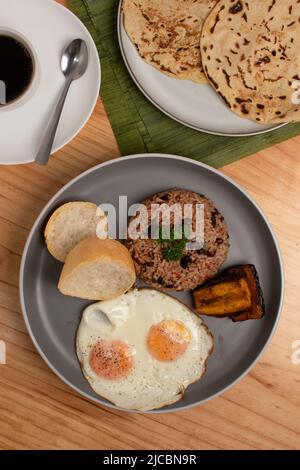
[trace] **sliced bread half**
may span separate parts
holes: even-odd
[[[107,224],[106,216],[103,211],[94,204],[89,202],[72,202],[64,204],[53,213],[48,222],[45,231],[45,239],[48,250],[57,260],[64,262],[68,253],[80,242],[83,240],[96,235],[97,225],[104,220]]]
[[[58,289],[65,295],[91,300],[108,300],[122,295],[132,287],[136,279],[136,275],[134,265],[130,254],[126,247],[118,241],[110,239],[102,240],[97,237],[93,237],[80,242],[67,256],[65,264],[59,280]]]

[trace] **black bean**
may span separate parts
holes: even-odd
[[[212,251],[206,250],[205,253],[206,256],[210,258],[214,257],[216,253],[216,251]]]
[[[191,261],[191,257],[188,255],[185,256],[181,259],[180,264],[183,269],[186,269],[190,263]]]
[[[217,221],[217,215],[216,211],[213,211],[211,214],[211,223],[214,229],[216,227]]]
[[[157,282],[161,285],[165,284],[164,283],[164,281],[163,277],[160,276],[157,280]]]

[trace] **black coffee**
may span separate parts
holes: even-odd
[[[0,34],[0,81],[4,82],[6,93],[6,104],[8,104],[21,96],[26,90],[30,84],[33,76],[34,68],[32,57],[30,53],[24,45],[15,38],[5,35]],[[1,89],[3,90],[3,83]]]

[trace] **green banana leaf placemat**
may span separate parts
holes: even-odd
[[[291,124],[273,132],[257,136],[239,138],[213,136],[190,129],[176,122],[169,118],[151,104],[138,89],[132,80],[124,64],[118,44],[117,29],[117,19],[119,0],[69,0],[69,7],[83,22],[87,27],[95,40],[101,60],[102,72],[101,96],[122,155],[150,152],[168,153],[181,155],[196,159],[215,167],[221,167],[246,156],[300,134],[300,123]]]

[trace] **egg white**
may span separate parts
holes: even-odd
[[[201,378],[206,368],[206,362],[213,349],[213,337],[201,319],[194,314],[190,309],[175,299],[161,292],[151,289],[136,289],[116,299],[95,303],[85,309],[78,331],[76,343],[78,356],[84,375],[95,392],[121,408],[145,411],[162,407],[178,401],[182,396],[187,386]],[[120,339],[131,347],[134,353],[134,368],[126,378],[113,380],[102,378],[95,373],[90,366],[89,361],[90,352],[94,345],[101,339],[106,340]],[[185,353],[174,361],[158,361],[148,351],[146,342],[150,327],[164,320],[177,320],[183,322],[190,332],[192,337]]]

